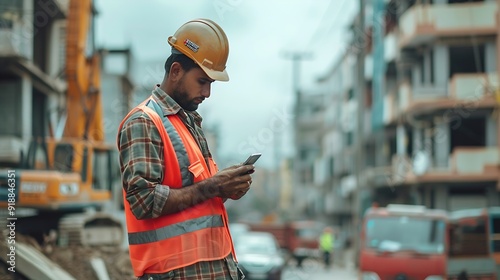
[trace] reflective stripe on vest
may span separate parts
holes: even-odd
[[[168,118],[163,116],[163,112],[158,104],[154,100],[150,99],[146,106],[154,110],[158,115],[162,117],[163,125],[174,148],[179,164],[182,180],[182,185],[184,186],[193,185],[193,177],[188,168],[190,164],[186,149],[179,135]]]
[[[176,236],[186,233],[193,232],[201,229],[213,227],[223,227],[224,225],[223,221],[221,216],[205,216],[199,218],[193,219],[183,222],[174,224],[157,229],[149,231],[130,233],[128,235],[129,244],[133,245],[138,244],[142,244],[154,242],[159,241]]]

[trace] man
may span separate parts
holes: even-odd
[[[165,75],[162,83],[156,86],[150,98],[132,110],[123,120],[119,129],[118,138],[130,256],[135,276],[143,279],[243,279],[236,263],[233,246],[228,228],[228,218],[223,202],[229,198],[237,200],[246,194],[252,182],[250,174],[254,171],[253,165],[236,165],[218,172],[201,127],[202,118],[195,112],[201,102],[210,96],[211,82],[229,80],[225,67],[229,49],[226,35],[220,26],[208,19],[196,19],[183,24],[167,41],[172,47],[172,53],[165,63]]]
[[[334,246],[334,238],[333,229],[330,227],[325,227],[321,235],[320,234],[319,243],[320,251],[322,252],[325,268],[329,268],[331,263],[331,256]]]

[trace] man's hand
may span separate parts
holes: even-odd
[[[235,165],[222,170],[209,179],[212,185],[215,189],[215,193],[222,198],[229,198],[237,200],[244,196],[249,189],[252,182],[251,173],[253,173],[254,167],[253,165]]]

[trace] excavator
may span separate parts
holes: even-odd
[[[63,132],[58,134],[49,128],[50,134],[40,139],[33,139],[24,161],[23,168],[1,173],[0,190],[10,193],[1,197],[0,208],[8,209],[11,215],[19,213],[23,209],[30,209],[34,214],[18,218],[16,231],[31,236],[40,242],[50,234],[57,232],[57,242],[63,245],[78,244],[87,246],[108,245],[121,245],[124,239],[123,224],[111,214],[105,212],[112,203],[113,185],[119,175],[114,146],[105,144],[104,139],[103,117],[100,87],[100,60],[96,50],[88,56],[88,36],[94,12],[91,0],[70,0],[66,28],[65,76],[67,87]]]

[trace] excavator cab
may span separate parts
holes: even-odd
[[[44,142],[32,143],[27,159],[37,159],[26,163],[26,168],[16,170],[16,187],[11,189],[14,193],[16,200],[15,204],[16,208],[34,209],[38,213],[30,217],[24,217],[27,226],[18,230],[22,233],[28,234],[40,240],[51,230],[58,230],[60,243],[67,244],[102,245],[120,245],[124,240],[122,223],[106,212],[116,210],[112,197],[113,186],[117,187],[118,167],[113,147],[103,144],[98,144],[82,140],[60,140],[48,139]],[[9,195],[7,172],[2,172],[0,180],[0,207],[7,208]],[[45,158],[39,155],[46,154]]]
[[[104,144],[96,144],[89,141],[79,140],[60,140],[48,139],[38,150],[45,150],[46,156],[27,163],[27,168],[20,174],[21,182],[18,199],[19,205],[50,209],[81,209],[91,207],[101,210],[111,199],[112,186],[117,183],[112,181],[116,176],[118,167],[113,157],[113,148]],[[35,151],[29,151],[28,158],[33,154],[41,154]]]

